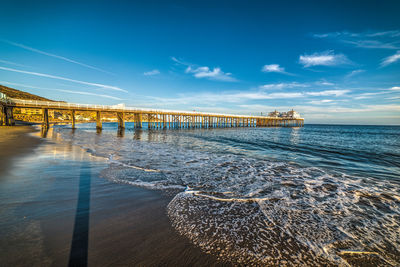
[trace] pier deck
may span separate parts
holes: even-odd
[[[102,112],[114,113],[117,119],[119,128],[125,128],[125,122],[129,121],[133,122],[135,128],[142,128],[143,122],[147,122],[148,128],[154,129],[197,128],[257,127],[300,127],[304,126],[304,119],[302,118],[238,115],[211,113],[191,111],[162,110],[156,109],[145,109],[119,106],[82,104],[76,104],[64,102],[52,102],[31,100],[11,99],[9,98],[0,100],[0,125],[14,125],[14,119],[13,110],[16,108],[22,108],[41,109],[43,116],[43,126],[48,128],[51,122],[49,116],[49,110],[57,110],[70,111],[72,128],[75,128],[75,124],[77,123],[75,113],[85,111],[96,112],[96,125],[98,129],[102,129]],[[130,119],[126,118],[128,114]]]

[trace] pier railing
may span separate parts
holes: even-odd
[[[172,114],[208,115],[215,116],[221,116],[238,117],[245,118],[249,117],[258,118],[270,118],[265,116],[241,115],[230,114],[214,113],[209,112],[187,111],[177,110],[155,109],[151,109],[131,107],[127,107],[119,105],[107,105],[85,104],[62,102],[31,100],[17,99],[9,98],[7,104],[17,107],[36,108],[63,109],[73,110],[102,111],[136,113],[152,113],[161,114],[165,113]]]

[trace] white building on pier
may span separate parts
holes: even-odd
[[[292,109],[293,110],[291,110],[287,112],[279,112],[276,110],[268,114],[268,117],[281,118],[287,118],[296,119],[301,118],[300,114]]]

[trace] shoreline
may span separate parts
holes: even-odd
[[[100,177],[100,172],[105,166],[104,162],[92,161],[88,153],[79,147],[74,147],[58,142],[45,142],[46,139],[52,140],[51,134],[46,138],[39,138],[29,133],[40,132],[32,126],[0,127],[0,154],[1,160],[0,183],[0,194],[4,201],[0,202],[0,219],[3,223],[0,233],[0,260],[7,266],[29,266],[33,265],[50,266],[67,265],[74,257],[74,251],[86,251],[86,261],[88,265],[101,266],[122,265],[163,266],[231,266],[230,263],[220,261],[214,256],[206,253],[178,233],[172,225],[168,216],[166,207],[174,196],[155,190],[151,190],[113,182]],[[54,151],[61,154],[53,154]]]
[[[176,197],[168,191],[152,190],[124,183],[138,179],[145,181],[156,179],[151,172],[142,177],[140,172],[114,167],[114,160],[131,161],[134,168],[138,159],[143,160],[139,166],[149,168],[156,158],[161,160],[161,167],[153,165],[158,169],[173,167],[175,163],[198,163],[190,158],[203,159],[219,165],[222,161],[187,151],[176,150],[176,146],[164,146],[179,140],[182,147],[194,139],[189,135],[157,135],[150,131],[141,133],[131,132],[122,137],[112,129],[98,133],[93,128],[77,130],[66,127],[59,131],[50,129],[48,134],[33,133],[43,143],[28,153],[11,157],[12,164],[4,164],[10,172],[0,177],[0,260],[7,266],[54,266],[65,265],[70,262],[74,251],[85,250],[85,261],[91,265],[108,266],[114,265],[169,266],[231,266],[242,262],[242,254],[237,254],[236,241],[241,239],[240,248],[256,249],[244,255],[259,255],[273,264],[301,261],[305,264],[334,264],[340,261],[357,264],[384,265],[387,260],[397,263],[396,251],[384,251],[354,246],[354,242],[363,241],[363,234],[356,233],[346,246],[336,247],[336,227],[321,229],[332,237],[327,239],[332,246],[325,254],[314,254],[318,247],[304,244],[303,233],[295,232],[302,228],[307,238],[316,244],[324,244],[325,240],[313,235],[320,230],[315,225],[304,225],[300,216],[293,216],[291,223],[294,235],[301,238],[293,242],[278,228],[271,228],[271,225],[280,225],[280,217],[286,214],[285,205],[268,207],[268,199],[263,203],[243,205],[205,199]],[[329,202],[338,201],[337,187],[344,192],[340,197],[347,203],[351,203],[354,195],[348,188],[348,184],[357,186],[359,195],[366,201],[384,201],[396,205],[399,193],[389,189],[386,194],[381,194],[381,180],[373,180],[363,185],[353,181],[351,177],[330,175],[322,169],[315,174],[312,170],[294,167],[294,176],[271,178],[273,183],[279,185],[275,190],[303,190],[304,186],[323,176],[325,185],[323,192],[330,192]],[[253,164],[255,159],[246,159],[246,166],[256,166],[255,173],[264,173],[268,162],[261,161],[261,165]],[[390,238],[398,222],[393,220],[381,230]],[[223,160],[235,168],[242,163],[242,156],[230,157]],[[19,128],[15,134],[3,134],[11,147],[15,142],[8,141],[27,129]],[[340,224],[336,217],[325,218],[321,220],[328,225]],[[310,196],[321,193],[321,187],[317,184],[310,188]],[[271,214],[271,224],[264,224],[265,213]],[[354,155],[354,151],[345,149],[343,155]],[[291,201],[291,196],[285,194],[282,201]],[[386,131],[384,136],[393,136],[394,130]],[[293,177],[299,181],[295,188],[291,182]],[[375,193],[370,191],[370,185],[377,185]],[[299,137],[290,132],[285,135],[291,138]],[[295,203],[296,210],[303,210],[303,206]],[[282,167],[272,169],[274,173],[281,172]],[[344,208],[348,218],[352,218],[348,209]],[[268,232],[268,239],[262,234],[265,228]],[[320,212],[321,208],[312,206],[314,211]],[[294,258],[281,257],[281,252]],[[253,262],[251,258],[244,258],[249,263]],[[373,208],[367,211],[381,212]],[[321,202],[324,209],[327,202]],[[181,175],[178,168],[177,179]],[[329,256],[337,257],[334,261]]]

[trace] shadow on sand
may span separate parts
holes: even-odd
[[[79,193],[73,234],[69,262],[69,266],[87,266],[88,260],[88,248],[89,226],[90,199],[91,187],[91,171],[90,166],[82,166],[81,167],[79,187]]]

